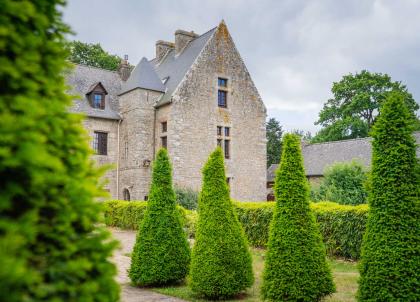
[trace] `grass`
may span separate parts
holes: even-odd
[[[351,302],[356,301],[355,296],[357,289],[357,280],[359,275],[356,267],[357,263],[340,260],[332,259],[329,260],[333,273],[337,291],[331,296],[324,299],[325,302]],[[237,299],[227,300],[232,302],[236,301],[247,302],[258,302],[262,301],[259,296],[260,288],[262,281],[262,273],[264,265],[264,260],[265,250],[261,249],[252,249],[253,261],[253,267],[255,278],[255,282],[252,288],[247,290],[246,294]],[[163,294],[180,298],[188,301],[197,302],[202,302],[209,301],[195,296],[186,284],[178,286],[159,288],[152,288],[151,290]]]

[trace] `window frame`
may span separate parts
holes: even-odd
[[[163,121],[165,122],[161,122],[161,129],[162,133],[166,133],[168,128],[167,129],[168,124],[167,126],[167,121]]]
[[[91,104],[94,109],[98,109],[103,110],[105,109],[105,95],[103,92],[99,92],[93,91],[91,95],[92,101],[91,99]],[[96,102],[96,96],[100,96],[101,98],[99,103]]]
[[[225,159],[230,159],[230,141],[229,139],[225,139],[224,142],[224,155]]]
[[[168,149],[168,143],[167,136],[161,136],[161,147],[167,149]]]
[[[223,108],[228,108],[228,92],[229,92],[228,88],[229,82],[227,78],[223,77],[218,77],[217,85],[218,89],[217,99],[218,107]]]
[[[93,144],[92,146],[95,153],[97,155],[107,156],[108,146],[108,132],[100,131],[94,131]]]

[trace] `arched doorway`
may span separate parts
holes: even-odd
[[[130,193],[128,189],[126,187],[123,191],[123,199],[127,201],[130,201]]]

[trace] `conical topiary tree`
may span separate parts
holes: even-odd
[[[64,35],[69,31],[61,20],[62,0],[40,0],[24,1],[0,0],[0,217],[0,301],[118,301],[118,285],[114,279],[116,269],[109,259],[114,246],[104,228],[99,226],[101,205],[93,200],[101,194],[97,187],[100,174],[89,158],[91,152],[87,142],[87,136],[81,125],[81,117],[67,112],[72,99],[66,95],[63,75],[67,65]]]
[[[199,200],[199,216],[197,224],[195,245],[193,249],[190,276],[190,285],[192,290],[198,294],[210,298],[225,298],[237,294],[253,284],[252,261],[244,233],[236,216],[230,197],[225,175],[223,155],[221,149],[217,148],[210,156],[203,170],[203,184]]]
[[[142,286],[153,285],[163,285],[178,282],[185,278],[189,270],[190,254],[190,250],[186,235],[183,229],[178,211],[176,208],[176,196],[173,189],[172,180],[172,170],[167,151],[163,148],[158,151],[156,159],[153,164],[153,173],[151,186],[149,196],[148,206],[143,220],[140,226],[131,258],[131,266],[129,272],[129,276],[133,284]]]
[[[393,93],[386,100],[371,133],[373,138],[372,144],[373,149],[371,185],[371,191],[368,199],[370,208],[367,226],[362,247],[358,299],[360,301],[420,301],[420,280],[419,276],[420,258],[420,190],[419,165],[416,158],[416,144],[413,135],[413,117],[405,104],[403,96],[397,93]]]
[[[335,290],[330,269],[326,260],[326,254],[321,235],[309,206],[309,189],[304,170],[299,137],[288,133],[283,139],[280,166],[276,173],[274,192],[276,200],[276,205],[270,227],[270,232],[263,276],[262,295],[264,299],[271,301],[319,301],[322,297],[333,293]]]

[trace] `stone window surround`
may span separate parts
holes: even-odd
[[[226,124],[220,125],[220,124],[216,126],[216,146],[220,146],[222,148],[225,161],[230,161],[232,158],[232,127],[230,124]],[[225,140],[229,141],[229,155],[227,158],[225,155]],[[226,134],[226,128],[228,128],[229,135],[228,136],[224,135]],[[221,129],[221,135],[218,134],[220,134],[219,129]]]
[[[215,81],[216,101],[216,105],[218,109],[230,111],[231,104],[230,102],[232,93],[231,84],[231,77],[225,74],[221,74],[217,73],[215,77]],[[226,107],[222,107],[218,105],[218,93],[219,89],[226,92]],[[227,80],[227,85],[226,87],[222,86],[219,86],[219,78],[221,78]]]
[[[109,132],[110,131],[98,130],[94,130],[93,133],[92,147],[95,152],[95,154],[93,155],[100,156],[107,156],[108,154],[108,144],[109,138],[108,140]],[[99,136],[102,134],[106,134],[106,145],[104,154],[101,154],[97,153],[101,150],[99,150],[100,146],[99,147],[100,142],[99,141]]]
[[[160,135],[159,134],[160,139],[160,147],[162,147],[168,149],[168,123],[167,119],[161,119],[159,120],[160,126],[160,131],[159,129]],[[166,144],[166,146],[163,145]]]

